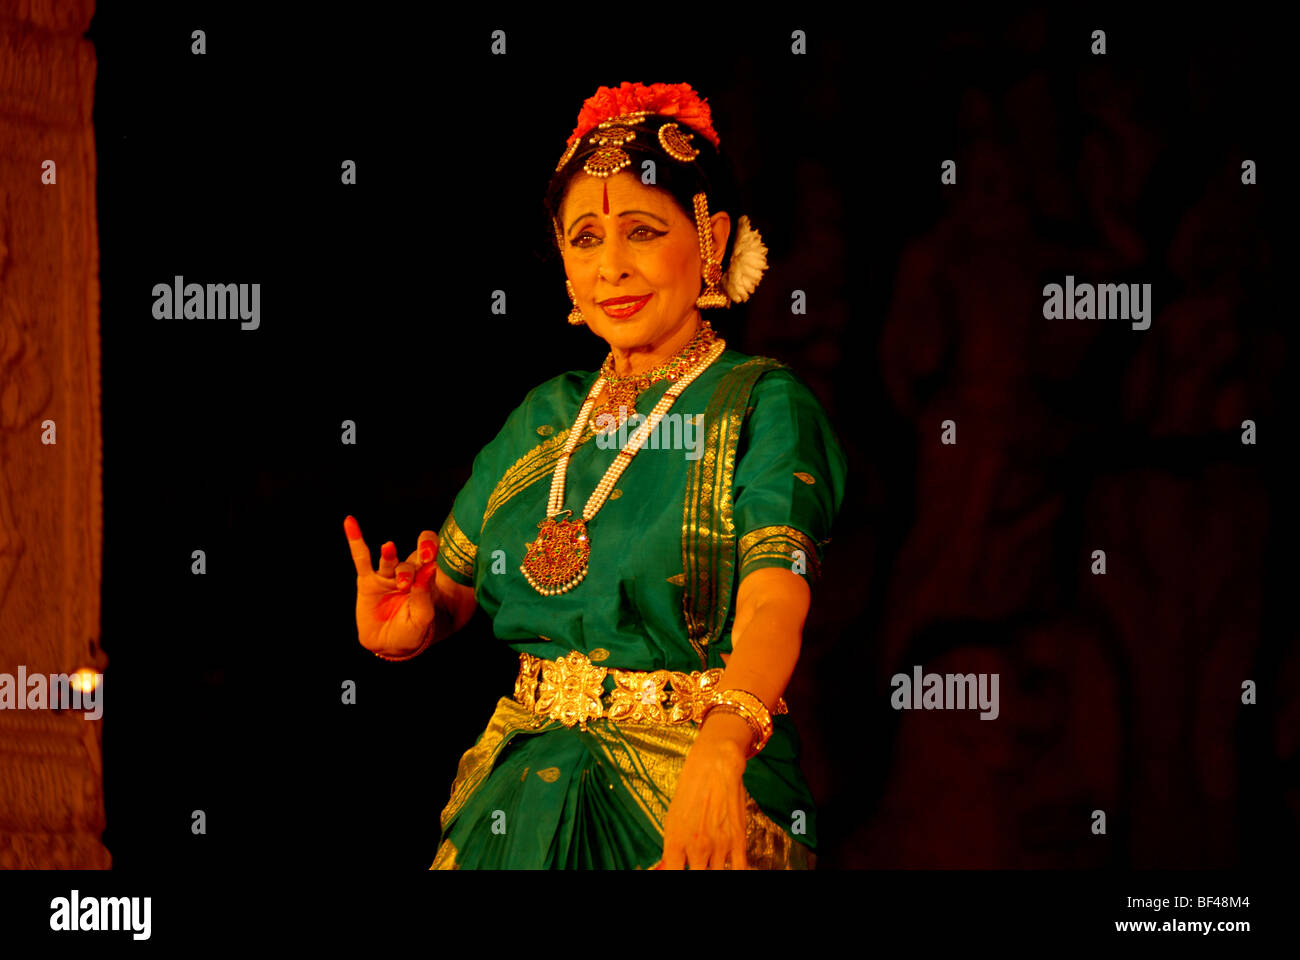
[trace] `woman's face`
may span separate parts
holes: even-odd
[[[637,176],[625,171],[605,180],[579,172],[574,178],[560,210],[564,266],[580,308],[593,332],[613,346],[622,350],[651,349],[674,337],[696,314],[695,301],[701,290],[702,264],[695,225],[668,193],[642,184]],[[725,212],[714,217],[715,250],[722,250],[730,226]]]

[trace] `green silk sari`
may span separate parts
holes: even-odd
[[[847,461],[818,401],[804,383],[777,361],[727,350],[678,397],[659,431],[624,471],[613,493],[589,524],[590,566],[584,581],[564,595],[542,596],[527,583],[519,566],[544,517],[552,475],[595,372],[568,372],[532,390],[474,462],[471,478],[458,495],[440,533],[438,564],[455,582],[474,587],[478,604],[492,618],[494,634],[515,650],[550,660],[581,650],[595,665],[626,670],[698,671],[724,665],[721,654],[730,652],[737,586],[751,570],[778,565],[815,580],[843,494]],[[696,724],[632,724],[599,718],[581,728],[538,718],[505,695],[475,745],[464,754],[441,820],[442,838],[432,868],[649,868],[662,857],[663,823],[684,759],[698,731]],[[817,816],[800,766],[798,735],[790,715],[776,715],[771,740],[746,766],[748,860],[751,867],[809,867],[815,862]],[[569,464],[564,503],[577,517],[626,437],[606,439],[588,427]],[[662,380],[640,395],[636,411],[646,415],[670,385]]]

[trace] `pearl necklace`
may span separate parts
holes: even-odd
[[[546,517],[538,526],[540,532],[535,540],[526,544],[526,554],[520,569],[530,585],[542,595],[551,596],[565,593],[579,584],[587,575],[590,552],[590,542],[586,526],[604,504],[623,472],[679,395],[720,356],[726,346],[726,341],[718,338],[694,368],[677,379],[656,404],[648,418],[639,426],[613,460],[587,501],[579,520],[559,519],[561,514],[572,516],[572,509],[563,509],[564,491],[568,465],[581,437],[603,381],[597,377],[580,410],[553,475]]]

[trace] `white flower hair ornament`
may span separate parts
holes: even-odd
[[[763,272],[768,268],[766,256],[767,250],[758,231],[753,229],[747,216],[741,214],[728,270],[723,278],[723,287],[728,299],[734,302],[745,302],[761,281]]]

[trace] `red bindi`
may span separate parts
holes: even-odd
[[[609,205],[607,183],[603,187],[603,212],[608,215],[609,212]]]

